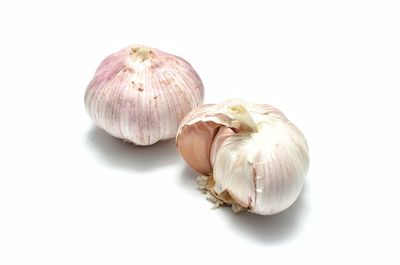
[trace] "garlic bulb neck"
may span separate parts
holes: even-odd
[[[228,107],[228,111],[230,115],[240,123],[240,128],[239,126],[240,131],[248,132],[253,133],[257,132],[258,130],[257,126],[255,122],[246,108],[242,105],[233,105]]]
[[[144,47],[136,47],[131,49],[131,52],[133,56],[138,58],[142,60],[140,61],[144,61],[148,59],[152,56],[153,53],[150,48]]]

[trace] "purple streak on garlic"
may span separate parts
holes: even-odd
[[[304,137],[300,130],[291,123],[280,110],[265,104],[255,104],[240,100],[230,100],[217,104],[208,104],[192,111],[186,116],[179,127],[176,139],[177,148],[186,162],[203,176],[199,177],[199,183],[209,199],[217,205],[230,204],[235,211],[245,209],[251,212],[262,215],[270,215],[278,213],[286,209],[295,202],[302,190],[309,163],[308,148]]]
[[[189,63],[177,56],[163,52],[157,49],[139,45],[132,45],[112,54],[103,60],[95,73],[94,77],[86,89],[85,100],[86,110],[96,125],[115,137],[126,140],[138,145],[151,145],[158,141],[174,138],[180,122],[188,112],[202,104],[204,97],[204,89],[201,79]]]

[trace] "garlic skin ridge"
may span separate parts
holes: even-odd
[[[105,58],[97,69],[93,78],[86,89],[84,100],[87,112],[96,125],[115,137],[131,142],[137,145],[151,145],[158,141],[174,138],[180,122],[188,112],[202,104],[204,97],[204,89],[202,81],[191,65],[180,57],[143,45],[131,45]]]
[[[308,149],[306,141],[301,131],[290,122],[281,111],[269,105],[252,103],[241,100],[229,100],[218,104],[203,106],[189,113],[184,119],[180,125],[176,139],[177,147],[182,156],[189,165],[203,176],[199,178],[199,183],[204,190],[208,198],[217,205],[226,204],[231,205],[235,211],[246,209],[251,212],[262,215],[270,215],[278,213],[286,209],[295,202],[302,190],[309,163]]]

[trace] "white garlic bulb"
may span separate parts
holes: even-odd
[[[225,204],[232,205],[234,210],[246,209],[251,212],[262,215],[270,215],[278,213],[286,209],[295,202],[301,192],[309,164],[308,148],[304,136],[285,116],[281,111],[271,106],[263,104],[255,104],[240,100],[230,100],[217,104],[208,104],[192,111],[186,116],[179,127],[176,139],[177,148],[184,159],[193,169],[203,175],[199,177],[199,183],[208,196],[216,205]]]
[[[94,77],[86,89],[85,98],[86,110],[96,125],[115,137],[126,140],[138,145],[150,145],[158,141],[174,138],[180,122],[188,112],[202,104],[204,97],[204,91],[202,81],[190,64],[180,57],[163,52],[159,50],[141,45],[131,45],[105,58],[97,69]]]

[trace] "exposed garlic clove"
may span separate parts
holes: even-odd
[[[177,143],[180,148],[180,152],[185,160],[193,169],[202,174],[209,175],[212,171],[211,163],[209,159],[210,155],[211,147],[215,135],[221,125],[210,121],[205,122],[199,122],[195,123],[190,126],[184,126],[181,130],[179,135],[185,135],[185,138],[179,137],[177,139]]]
[[[256,194],[257,199],[255,204],[251,209],[252,212],[265,215],[269,215],[278,213],[286,209],[292,205],[301,193],[303,186],[305,175],[307,171],[301,163],[304,158],[294,158],[291,151],[289,151],[282,146],[270,146],[271,150],[262,152],[260,151],[259,156],[260,162],[256,162],[254,166],[256,174],[255,178],[256,182],[255,186],[257,187]],[[294,162],[290,159],[299,159],[299,161]]]
[[[252,208],[254,204],[255,200],[254,170],[252,164],[249,160],[249,155],[251,155],[254,143],[250,135],[241,133],[227,138],[226,139],[220,148],[217,153],[212,175],[214,179],[215,183],[214,189],[217,194],[221,194],[225,191],[229,193],[230,197],[235,201],[235,203],[244,208]]]
[[[211,173],[202,173],[212,178],[204,188],[208,190],[208,196],[214,196],[213,202],[217,201],[217,205],[223,203],[232,205],[234,209],[246,209],[256,214],[267,215],[275,214],[288,208],[298,197],[302,189],[309,163],[308,148],[304,136],[284,115],[279,109],[263,104],[255,104],[239,100],[229,100],[206,108],[211,111],[207,114],[204,110],[193,111],[185,118],[180,127],[191,127],[195,119],[198,124],[202,119],[207,120],[213,119],[217,116],[231,118],[225,125],[221,125],[212,140],[211,151],[208,161],[211,167]],[[185,131],[178,130],[180,143],[187,144]],[[190,165],[192,154],[187,151],[181,154]],[[195,154],[207,160],[208,153]],[[185,147],[177,143],[179,152]],[[191,153],[196,153],[196,148]]]
[[[231,128],[223,126],[221,126],[218,131],[215,135],[214,139],[211,139],[212,143],[211,149],[210,152],[210,163],[213,168],[215,163],[217,151],[219,150],[221,146],[228,137],[234,135],[235,133],[235,131]]]
[[[204,92],[202,81],[190,64],[180,57],[163,52],[159,50],[141,45],[132,45],[109,56],[101,63],[96,72],[94,77],[88,86],[85,95],[85,105],[88,113],[96,125],[115,137],[130,141],[138,145],[150,145],[160,140],[165,140],[175,137],[180,122],[189,111],[199,106],[203,102]]]
[[[176,144],[182,156],[185,160],[193,169],[202,174],[207,175],[212,172],[212,168],[210,158],[211,147],[215,136],[221,126],[230,126],[231,119],[226,115],[219,113],[220,109],[208,104],[200,107],[187,115],[182,122],[176,137]],[[208,114],[213,113],[213,116]],[[180,136],[185,135],[185,138]]]

